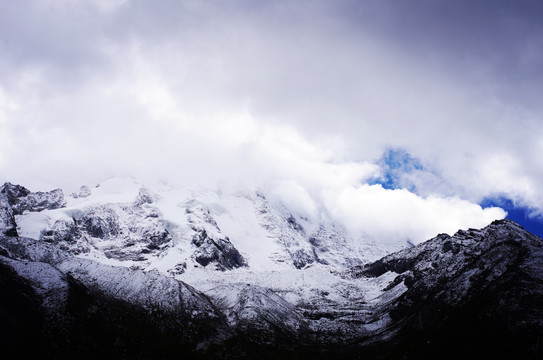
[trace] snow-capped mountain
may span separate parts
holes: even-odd
[[[0,285],[4,290],[0,298],[2,347],[18,358],[30,358],[39,352],[49,357],[179,358],[184,357],[226,358],[332,357],[388,359],[482,357],[506,358],[521,353],[525,359],[543,356],[543,241],[509,220],[497,221],[480,230],[470,229],[451,235],[442,234],[415,247],[403,243],[383,248],[370,240],[353,235],[323,214],[318,220],[297,214],[260,191],[233,191],[181,189],[166,186],[150,189],[130,179],[111,179],[94,188],[83,186],[80,191],[64,197],[63,191],[35,192],[9,182],[0,187]],[[32,337],[35,346],[26,346]]]
[[[130,179],[113,178],[91,189],[85,186],[77,193],[64,198],[58,196],[60,189],[47,193],[31,193],[22,187],[4,186],[14,200],[14,213],[19,235],[56,244],[74,255],[90,258],[103,263],[149,270],[155,269],[164,274],[193,273],[195,269],[224,270],[247,268],[260,271],[298,269],[319,264],[335,268],[358,265],[385,255],[391,249],[378,249],[368,239],[356,239],[343,228],[323,218],[316,220],[294,214],[278,201],[268,200],[262,192],[241,191],[228,193],[221,191],[164,188],[158,191],[151,190]],[[44,210],[46,200],[32,212],[21,206],[29,195],[40,200],[40,196],[52,198],[50,206]],[[399,249],[407,243],[394,248]]]

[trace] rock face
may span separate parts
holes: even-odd
[[[209,210],[202,207],[193,205],[187,208],[188,220],[194,233],[192,237],[191,243],[197,247],[193,255],[194,260],[199,264],[205,267],[212,263],[217,270],[224,270],[247,266],[247,262],[235,247],[233,246],[228,237],[222,234],[216,222],[211,216]]]
[[[10,204],[13,205],[16,203],[17,199],[26,197],[27,196],[31,193],[29,190],[22,186],[18,185],[14,185],[8,182],[6,183],[0,187],[0,193],[2,193],[6,195]]]
[[[18,215],[22,214],[26,211],[37,212],[47,209],[51,210],[63,207],[65,204],[64,196],[62,190],[57,189],[47,192],[38,192],[32,193],[27,189],[19,185],[14,185],[8,182],[0,187],[0,192],[6,195],[9,203],[11,206],[14,214]]]
[[[394,346],[388,357],[392,358],[399,356],[409,359],[440,357],[456,358],[539,358],[543,353],[543,307],[534,305],[543,303],[543,241],[508,219],[494,222],[482,230],[471,229],[459,231],[452,237],[444,234],[413,248],[393,254],[373,263],[354,270],[355,276],[374,277],[389,271],[399,274],[390,286],[404,282],[407,289],[396,301],[389,314],[398,332],[393,341]]]
[[[12,208],[9,202],[8,196],[5,194],[0,192],[0,235],[14,236],[18,236],[16,228],[16,224]]]
[[[73,198],[88,205],[29,212],[15,217],[13,207],[31,194],[25,188],[11,185],[0,190],[1,219],[0,257],[0,345],[6,358],[71,358],[75,357],[156,358],[204,358],[229,359],[252,358],[436,359],[481,358],[506,359],[540,359],[543,354],[543,241],[509,220],[496,221],[482,229],[461,230],[452,236],[442,234],[421,244],[364,264],[351,258],[352,252],[338,230],[320,225],[310,229],[309,223],[286,212],[276,212],[257,195],[254,215],[261,229],[242,229],[253,234],[264,231],[263,242],[275,233],[281,235],[268,244],[270,251],[289,250],[273,256],[277,268],[256,270],[251,263],[260,249],[242,253],[226,233],[234,234],[233,227],[221,217],[226,211],[217,204],[206,205],[199,201],[174,203],[174,207],[162,206],[166,213],[160,212],[156,195],[144,189],[137,191],[133,201],[86,203],[93,196]],[[21,232],[28,233],[29,221],[39,221],[49,228],[37,239],[18,236],[16,220],[22,222]],[[167,209],[182,208],[185,224],[170,222]],[[238,241],[247,250],[251,244]]]

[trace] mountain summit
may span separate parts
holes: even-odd
[[[323,216],[319,221],[299,215],[260,192],[226,193],[206,190],[164,189],[156,193],[130,180],[113,179],[95,188],[84,187],[66,198],[61,190],[34,193],[23,187],[7,183],[0,187],[0,333],[2,350],[12,358],[112,357],[117,358],[357,358],[372,359],[541,358],[543,351],[543,241],[509,220],[496,221],[482,229],[461,230],[452,236],[442,234],[416,246],[397,244],[383,248],[365,238],[357,238]]]

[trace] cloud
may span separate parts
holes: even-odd
[[[372,219],[368,200],[393,207],[388,216],[390,231],[376,225],[373,232],[388,237],[404,232],[413,238],[458,227],[475,226],[504,214],[495,210],[483,210],[472,204],[499,193],[542,213],[543,166],[539,158],[543,147],[542,106],[538,96],[543,77],[537,70],[543,65],[542,32],[530,2],[512,8],[503,2],[506,11],[461,1],[439,5],[415,0],[407,6],[387,1],[282,1],[270,2],[228,1],[88,1],[52,0],[41,2],[21,1],[0,3],[0,171],[3,179],[41,188],[63,186],[76,189],[83,183],[96,183],[110,176],[133,175],[143,180],[163,178],[189,186],[213,184],[224,178],[242,178],[249,183],[264,183],[300,203],[300,211],[316,212],[324,207],[342,214],[345,223],[355,229],[359,212]],[[387,171],[379,159],[390,149],[400,149],[421,165],[411,171],[396,170],[392,175],[405,190],[386,191],[365,184]],[[410,205],[422,216],[415,219],[399,210]],[[419,232],[405,228],[404,217],[424,228]],[[340,199],[351,196],[369,207],[358,209],[358,205]],[[455,209],[466,210],[464,218]]]
[[[325,191],[322,196],[331,214],[338,220],[343,222],[351,231],[382,242],[397,243],[402,240],[414,243],[419,243],[440,233],[454,234],[458,229],[470,227],[477,228],[483,227],[493,220],[505,217],[506,213],[502,209],[494,207],[483,209],[478,205],[455,197],[420,197],[404,189],[388,190],[379,185],[363,185],[359,187],[349,187],[336,191]]]

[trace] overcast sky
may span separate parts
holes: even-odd
[[[441,232],[451,232],[460,227],[479,227],[506,215],[503,210],[478,206],[484,199],[505,197],[535,217],[543,215],[543,102],[541,96],[543,85],[543,5],[538,1],[431,1],[427,0],[251,1],[21,0],[0,2],[0,180],[21,183],[36,191],[60,186],[70,190],[114,176],[134,176],[144,182],[161,179],[187,186],[212,185],[223,179],[242,179],[246,183],[269,188],[299,212],[316,216],[324,210],[351,229],[384,239],[405,237],[417,242]],[[390,163],[389,154],[400,154],[401,167]],[[385,182],[394,168],[393,184]]]

